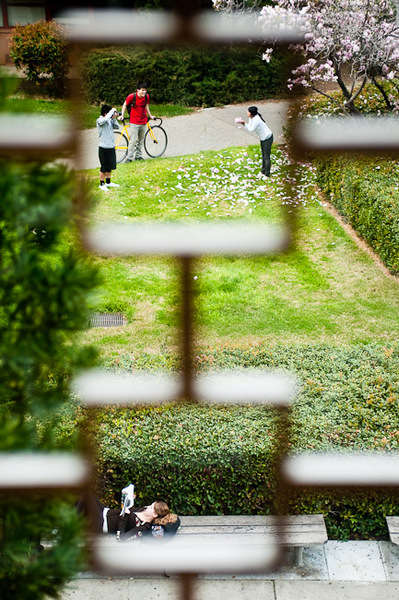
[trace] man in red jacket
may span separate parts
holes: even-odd
[[[129,133],[130,138],[126,162],[130,162],[133,160],[143,160],[142,154],[144,137],[146,129],[146,124],[149,118],[151,119],[155,118],[151,113],[149,104],[150,100],[146,83],[138,83],[136,92],[128,95],[123,105],[122,109],[121,118],[123,119],[126,109],[130,117],[128,122],[130,122]]]

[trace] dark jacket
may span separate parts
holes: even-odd
[[[108,533],[114,534],[119,530],[121,539],[129,539],[138,536],[140,536],[151,530],[151,523],[146,523],[137,518],[136,512],[141,512],[146,507],[138,507],[134,513],[131,509],[130,514],[120,515],[120,509],[110,509],[107,514]]]

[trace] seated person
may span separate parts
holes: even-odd
[[[180,525],[180,519],[175,513],[170,512],[162,517],[158,517],[154,519],[151,525],[151,532],[153,536],[157,538],[164,537],[172,537],[177,531]]]
[[[109,524],[111,519],[111,528],[116,524],[120,532],[120,540],[127,540],[136,537],[140,537],[143,535],[151,535],[152,531],[152,524],[155,519],[164,517],[170,513],[167,503],[161,500],[157,500],[150,505],[138,509],[122,516],[118,515],[117,520],[112,523],[113,513],[111,515],[108,519]]]
[[[87,516],[91,515],[93,519],[95,533],[105,533],[116,534],[118,539],[126,540],[152,534],[156,537],[160,537],[164,535],[173,535],[181,523],[177,516],[172,514],[166,502],[158,500],[149,505],[132,510],[134,499],[134,487],[131,485],[121,491],[124,498],[122,510],[105,507],[97,498],[92,498],[89,507],[83,501],[79,501],[77,505],[78,511]],[[157,535],[153,532],[152,523],[157,527],[156,531],[161,532]],[[161,519],[159,523],[154,523],[157,519]]]

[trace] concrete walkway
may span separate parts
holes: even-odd
[[[197,578],[195,600],[321,600],[392,600],[399,600],[399,548],[388,542],[360,541],[342,542],[330,541],[322,547],[304,550],[304,566],[299,568],[287,567],[278,573],[272,573],[266,576],[247,576],[243,575],[229,576],[204,576]],[[83,574],[68,585],[62,596],[62,600],[179,600],[180,581],[174,577],[169,578],[163,577],[105,578],[91,574]]]
[[[243,128],[238,128],[234,122],[235,117],[240,116],[247,119],[246,109],[250,103],[230,105],[224,107],[203,109],[188,115],[173,117],[164,119],[163,124],[168,136],[168,146],[164,156],[176,156],[196,153],[206,150],[219,150],[231,146],[247,146],[258,142],[258,138],[250,134]],[[274,134],[274,143],[281,143],[283,139],[283,128],[288,101],[282,100],[271,100],[269,101],[255,103]],[[95,129],[81,131],[83,149],[82,156],[82,169],[98,168],[98,137]]]

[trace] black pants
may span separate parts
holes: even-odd
[[[91,523],[94,528],[95,533],[99,534],[103,533],[103,523],[104,525],[103,513],[105,506],[96,498],[93,495],[89,500],[89,502],[86,502],[82,499],[77,502],[76,506],[78,513],[91,518]],[[108,533],[115,533],[119,530],[122,534],[127,530],[131,529],[135,524],[135,517],[134,513],[126,514],[120,517],[120,509],[109,509],[106,516]]]
[[[262,154],[262,168],[261,170],[264,175],[270,176],[271,161],[270,159],[272,143],[273,143],[273,133],[270,137],[265,139],[260,142]]]
[[[115,148],[107,148],[99,147],[98,150],[99,150],[100,170],[101,173],[107,173],[112,171],[116,169],[116,157]]]

